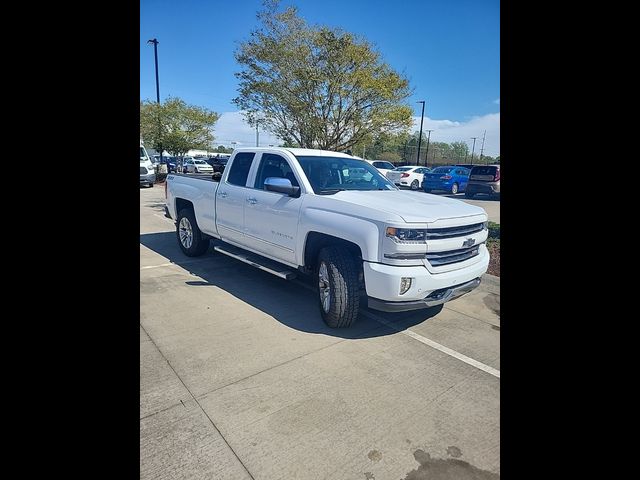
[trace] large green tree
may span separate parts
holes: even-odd
[[[243,69],[235,75],[239,80],[239,95],[233,102],[243,111],[249,124],[254,127],[257,121],[260,127],[271,132],[288,143],[294,143],[302,147],[344,151],[368,138],[383,132],[406,128],[411,124],[412,110],[404,101],[411,93],[408,80],[391,68],[369,42],[343,30],[321,26],[309,26],[298,16],[295,6],[279,12],[279,0],[264,0],[264,11],[258,13],[260,25],[236,51],[236,59]]]
[[[157,151],[161,147],[173,155],[182,156],[191,149],[197,149],[212,150],[214,137],[212,129],[219,116],[218,114],[205,108],[186,104],[182,99],[169,97],[164,103],[159,105],[155,102],[146,100],[140,102],[140,137]]]

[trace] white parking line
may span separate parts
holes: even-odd
[[[361,311],[362,315],[374,320],[389,327],[422,343],[438,350],[461,361],[488,373],[500,379],[500,371],[447,347],[416,333],[409,329],[402,330],[392,323],[373,314],[367,311]]]
[[[379,323],[389,327],[398,332],[408,336],[422,343],[438,350],[461,361],[490,374],[500,379],[500,371],[496,369],[440,344],[421,335],[416,333],[409,329],[402,330],[392,323],[376,315],[365,310],[360,310],[361,314]],[[293,282],[309,290],[315,291],[313,287],[302,282],[294,280]]]

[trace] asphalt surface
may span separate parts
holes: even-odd
[[[312,283],[296,280],[288,282],[211,250],[198,259],[184,256],[178,247],[173,222],[164,216],[164,188],[140,189],[140,479],[346,479],[380,480],[497,479],[500,472],[500,291],[498,278],[486,276],[478,289],[450,303],[432,318],[423,311],[390,314],[364,309],[355,325],[347,329],[329,329],[321,320]]]

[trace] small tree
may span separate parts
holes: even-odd
[[[211,149],[214,138],[211,130],[218,119],[218,114],[205,108],[186,104],[182,99],[169,97],[163,104],[159,105],[155,102],[145,100],[140,102],[140,136],[156,150],[163,149],[176,156],[183,156],[189,149],[200,149],[207,150]]]

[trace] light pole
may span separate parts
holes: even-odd
[[[483,135],[481,150],[480,159],[480,163],[481,165],[483,155],[485,139],[486,135],[486,128]]]
[[[478,137],[470,137],[472,138],[474,142],[473,143],[472,153],[471,160],[471,165],[473,165],[473,158],[475,146],[475,142],[477,138]]]
[[[417,161],[416,165],[419,165],[420,150],[421,144],[422,133],[423,121],[424,115],[425,101],[419,101],[416,103],[422,103],[422,110],[421,119],[420,130],[418,147],[417,156]],[[425,159],[425,163],[426,165],[426,161]]]
[[[428,134],[428,139],[426,151],[425,158],[425,166],[427,166],[428,155],[430,140],[430,133],[434,130],[427,130]]]
[[[154,39],[148,40],[147,44],[153,44],[154,46],[155,69],[156,83],[156,87],[158,110],[158,134],[160,154],[160,165],[162,165],[163,159],[163,149],[161,141],[161,130],[160,107],[159,80],[158,65],[157,46],[159,42],[156,38],[152,38]]]

